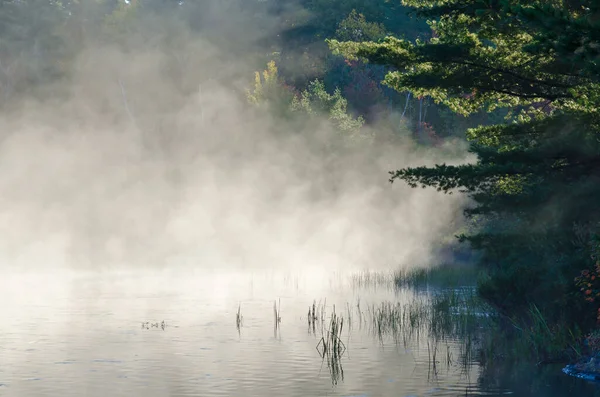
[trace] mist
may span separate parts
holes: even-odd
[[[437,255],[441,240],[453,232],[461,220],[463,199],[429,190],[412,189],[402,183],[388,183],[388,171],[408,166],[466,162],[465,150],[446,147],[422,149],[407,137],[333,154],[326,149],[336,134],[325,118],[316,130],[313,123],[287,122],[267,111],[251,109],[243,93],[252,84],[254,71],[261,67],[249,53],[269,53],[268,39],[277,36],[277,19],[269,25],[244,18],[231,11],[237,9],[232,2],[211,8],[210,22],[205,29],[191,29],[181,16],[164,15],[137,21],[137,33],[128,34],[125,44],[85,38],[75,46],[71,77],[44,85],[19,99],[0,115],[2,138],[0,145],[0,258],[4,270],[79,270],[192,268],[196,270],[294,268],[363,268],[390,269],[445,260]],[[385,134],[387,126],[370,125],[364,129],[374,134]]]

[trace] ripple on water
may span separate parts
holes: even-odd
[[[0,368],[1,396],[59,396],[66,397],[93,396],[227,396],[337,396],[341,397],[404,396],[454,397],[460,395],[502,395],[513,391],[508,388],[482,388],[479,382],[481,370],[475,363],[460,367],[439,363],[437,369],[432,371],[426,345],[396,343],[393,338],[379,339],[373,335],[367,322],[359,324],[358,316],[354,316],[352,328],[345,324],[342,338],[348,349],[338,362],[331,364],[321,358],[316,348],[318,341],[328,331],[317,329],[315,336],[308,333],[306,314],[309,304],[327,299],[328,313],[334,303],[343,317],[349,303],[354,311],[358,297],[364,308],[383,300],[402,301],[406,297],[391,290],[362,290],[354,288],[318,289],[312,285],[308,294],[300,288],[295,293],[274,283],[272,276],[266,283],[254,276],[252,286],[239,282],[215,299],[211,296],[210,277],[195,281],[187,279],[181,284],[176,280],[164,281],[153,293],[142,278],[125,284],[97,281],[97,288],[72,288],[73,296],[58,295],[36,300],[8,299],[11,304],[10,315],[0,322],[0,342],[3,364]],[[273,300],[281,298],[281,322],[278,329],[274,327]],[[138,329],[141,322],[160,322],[164,320],[169,325],[164,329]],[[235,315],[240,304],[244,322],[239,332],[236,328]],[[458,358],[459,339],[445,341]],[[35,349],[31,348],[31,340],[39,342]],[[32,319],[39,319],[39,323],[32,324]]]

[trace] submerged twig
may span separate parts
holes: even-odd
[[[278,328],[281,321],[280,310],[281,305],[280,304],[280,298],[279,301],[279,310],[277,306],[277,301],[274,301],[274,314],[275,326],[276,330]]]
[[[243,317],[241,314],[241,302],[238,307],[238,310],[236,314],[236,327],[238,331],[239,334],[240,332],[240,330],[243,325]]]

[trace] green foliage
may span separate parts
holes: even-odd
[[[373,137],[362,130],[364,122],[363,117],[355,117],[348,113],[347,106],[347,101],[342,95],[340,90],[336,89],[333,94],[327,92],[322,81],[316,80],[312,81],[304,91],[298,92],[285,84],[279,76],[277,66],[273,60],[262,73],[256,72],[253,91],[247,90],[248,101],[255,106],[268,107],[275,113],[287,118],[302,119],[304,124],[308,122],[318,123],[324,119],[328,119],[331,125],[345,142],[357,145],[369,143]]]
[[[579,62],[566,64],[562,53],[558,53],[547,44],[548,29],[542,28],[542,24],[558,23],[554,15],[562,9],[538,5],[525,6],[518,1],[499,2],[489,7],[486,2],[475,0],[464,6],[462,1],[445,1],[443,7],[428,8],[439,3],[434,1],[411,1],[406,3],[425,9],[423,13],[434,18],[429,23],[435,35],[428,41],[419,40],[415,42],[389,37],[382,43],[355,43],[330,41],[330,47],[337,53],[342,53],[347,56],[366,58],[370,61],[394,66],[398,71],[388,74],[385,82],[400,91],[411,90],[417,95],[429,95],[439,102],[447,104],[458,113],[469,114],[484,108],[489,111],[501,106],[513,107],[551,100],[554,106],[586,109],[597,82],[590,73],[593,66],[584,61],[595,54],[588,48],[595,48],[594,43],[589,43],[583,48],[569,48],[567,57],[573,59],[574,53],[584,51],[586,55],[576,58]],[[587,14],[582,16],[564,15],[561,24],[576,29],[593,30]],[[555,45],[558,49],[561,41],[585,40],[564,34]]]
[[[489,278],[480,284],[480,293],[504,312],[533,318],[529,308],[533,304],[549,323],[591,325],[595,315],[583,310],[572,279],[589,264],[589,251],[572,244],[576,235],[573,226],[580,223],[595,225],[600,221],[600,208],[596,205],[600,192],[600,95],[599,85],[600,24],[598,20],[600,5],[595,1],[564,2],[560,1],[406,0],[402,3],[411,7],[416,13],[427,18],[434,33],[431,39],[411,41],[389,37],[378,43],[329,40],[329,46],[335,54],[393,67],[384,82],[398,91],[410,91],[416,96],[427,96],[464,116],[505,108],[509,111],[505,120],[496,124],[477,127],[467,131],[471,152],[477,155],[478,163],[455,166],[440,164],[434,167],[409,168],[391,172],[391,181],[401,179],[413,187],[430,186],[446,193],[458,191],[468,194],[474,204],[466,210],[467,215],[486,217],[482,227],[461,238],[483,253],[481,262],[488,270]]]
[[[262,72],[262,77],[260,72],[255,72],[255,79],[253,91],[247,91],[247,97],[250,104],[259,105],[269,102],[277,102],[280,96],[284,93],[284,89],[282,89],[277,67],[274,61],[270,61],[267,65],[267,69]]]
[[[367,22],[365,16],[356,12],[356,10],[352,10],[348,17],[339,23],[338,28],[335,34],[336,39],[344,41],[377,41],[384,38],[386,35],[385,27],[380,23]]]
[[[302,0],[300,3],[302,7],[300,11],[288,12],[281,11],[283,15],[277,15],[284,21],[282,25],[281,40],[282,54],[281,71],[288,81],[304,89],[308,83],[316,78],[322,79],[329,70],[337,64],[329,65],[330,54],[323,40],[341,34],[340,40],[378,40],[387,32],[412,38],[430,33],[429,27],[423,22],[407,15],[407,8],[401,5],[399,1],[375,0]],[[302,67],[299,67],[298,54],[302,54]],[[292,0],[283,0],[284,5]],[[349,31],[345,28],[359,29]],[[283,10],[289,9],[282,5]],[[359,35],[366,36],[359,39]]]
[[[364,123],[363,117],[355,118],[347,113],[347,103],[346,99],[342,97],[340,89],[336,89],[333,94],[329,94],[325,89],[324,85],[321,81],[315,80],[309,84],[308,88],[299,95],[294,97],[291,103],[291,109],[296,112],[302,112],[310,115],[327,114],[329,119],[336,128],[350,138],[362,138],[367,139],[366,135],[359,133]]]
[[[407,8],[402,5],[399,1],[375,0],[307,0],[304,2],[307,10],[310,11],[313,17],[311,22],[318,37],[323,38],[332,37],[336,26],[348,15],[354,10],[363,15],[368,20],[383,25],[388,30],[396,34],[402,34],[413,37],[426,30],[426,26],[423,22],[410,17],[407,13]]]
[[[574,359],[579,359],[581,355],[579,344],[582,338],[581,332],[576,326],[572,329],[549,321],[535,304],[531,304],[526,311],[527,315],[513,318],[499,317],[493,317],[489,333],[485,336],[480,359],[483,364],[493,364],[502,359],[512,363],[516,363],[523,360],[523,356],[526,351],[528,360],[539,364],[558,362],[564,362]]]

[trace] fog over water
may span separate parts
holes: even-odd
[[[162,23],[179,29],[171,43],[152,43],[132,36],[128,49],[92,41],[75,58],[74,76],[15,103],[0,118],[3,133],[0,150],[0,253],[4,269],[98,269],[132,267],[162,268],[182,264],[201,269],[230,267],[257,268],[277,266],[349,266],[385,268],[414,263],[424,264],[437,260],[431,256],[440,237],[453,232],[461,216],[461,198],[441,195],[431,190],[411,189],[402,183],[389,184],[387,172],[403,166],[465,161],[463,148],[418,148],[407,138],[333,154],[328,148],[336,135],[325,120],[316,129],[313,124],[287,122],[267,111],[254,111],[247,105],[243,90],[252,85],[252,66],[241,63],[248,51],[238,56],[221,40],[219,47],[200,33],[192,33],[166,16]],[[373,125],[364,134],[391,134]]]
[[[409,137],[353,149],[330,150],[340,139],[325,118],[321,124],[286,121],[269,109],[253,110],[246,101],[245,89],[251,87],[253,72],[265,65],[253,64],[248,54],[263,50],[259,40],[275,33],[275,24],[259,29],[226,8],[213,7],[210,16],[226,22],[193,32],[175,17],[150,18],[120,46],[86,36],[83,47],[74,52],[72,74],[15,99],[0,116],[0,267],[2,279],[0,394],[10,396],[41,395],[147,395],[265,395],[275,388],[286,395],[301,395],[306,389],[299,380],[310,379],[312,393],[318,396],[333,390],[329,372],[318,370],[320,359],[315,353],[315,335],[306,334],[304,312],[313,301],[324,299],[341,307],[358,299],[343,281],[349,271],[360,269],[392,270],[404,265],[435,263],[440,240],[452,232],[461,218],[462,200],[389,182],[387,172],[402,166],[465,160],[463,148],[418,148]],[[364,338],[358,363],[377,366],[377,350],[369,350],[371,338]],[[356,377],[344,390],[362,389],[380,382],[379,369],[371,371],[370,382]],[[284,327],[273,333],[272,308],[274,300],[280,302]],[[235,330],[235,312],[241,306],[245,320],[241,330]],[[141,329],[139,324],[164,322],[168,328]],[[395,298],[396,294],[387,289],[372,299]],[[364,134],[392,134],[372,126]]]

